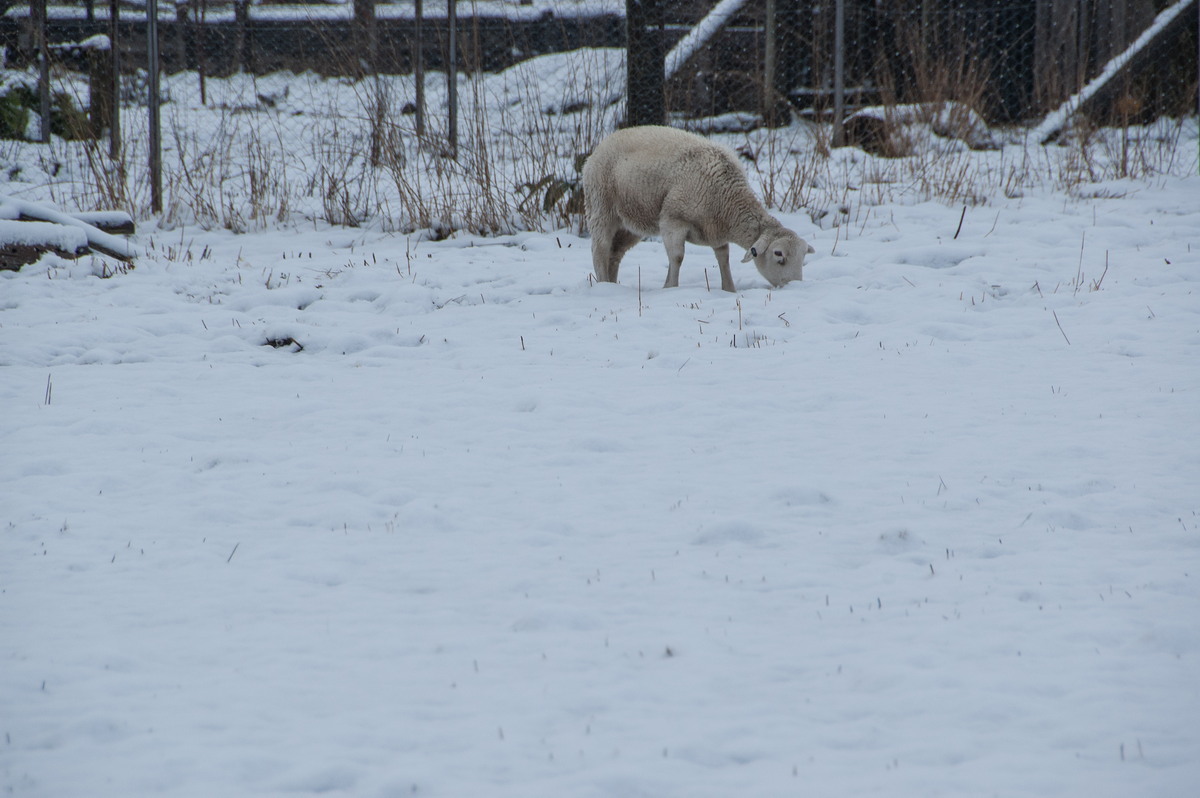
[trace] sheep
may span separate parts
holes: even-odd
[[[774,287],[802,278],[803,260],[814,249],[803,239],[769,215],[753,193],[734,153],[700,136],[663,125],[621,129],[604,138],[584,164],[582,175],[586,218],[591,233],[594,274],[599,282],[616,282],[621,259],[630,248],[647,236],[660,234],[670,262],[664,288],[677,287],[686,242],[712,247],[720,269],[722,290],[735,292],[729,264],[729,245],[731,241],[746,249],[743,263],[753,259],[760,274]]]

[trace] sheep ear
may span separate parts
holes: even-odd
[[[814,247],[810,244],[806,244],[807,255],[808,254],[815,254],[816,251],[815,251]]]
[[[740,262],[744,263],[749,261],[753,258],[757,258],[760,251],[769,245],[769,242],[767,241],[765,236],[761,236],[748,250]]]

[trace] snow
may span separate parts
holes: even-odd
[[[122,258],[136,258],[142,254],[141,249],[126,238],[106,233],[79,219],[44,205],[29,202],[5,195],[0,193],[0,219],[11,220],[22,216],[47,222],[66,228],[73,228],[81,233],[86,242]],[[79,234],[69,234],[70,241],[80,238]],[[12,231],[12,224],[4,230]],[[46,226],[38,224],[39,231]],[[61,235],[68,236],[65,232]]]
[[[1200,180],[1184,155],[1178,168],[1140,178],[1065,185],[1049,178],[961,209],[902,188],[844,214],[776,213],[816,247],[801,281],[773,291],[748,265],[735,266],[736,295],[708,289],[717,272],[709,249],[689,248],[678,289],[665,290],[662,245],[646,241],[626,256],[620,286],[591,281],[589,242],[568,229],[433,241],[374,222],[353,230],[294,215],[246,234],[140,221],[135,269],[48,256],[0,279],[0,787],[17,796],[109,795],[774,796],[1191,796],[1200,778],[1200,496],[1196,430],[1200,415]],[[1002,151],[946,155],[982,171],[1054,156],[1010,142]],[[29,202],[63,191],[61,175],[11,187]],[[884,162],[844,149],[830,159],[886,177]],[[1179,152],[1196,152],[1195,120],[1180,128]],[[553,106],[566,84],[537,93]],[[875,190],[858,179],[841,197]]]
[[[101,34],[97,34],[86,38],[79,42],[78,46],[83,49],[106,50],[111,50],[111,40],[107,35]]]
[[[89,211],[74,214],[75,218],[91,226],[102,228],[113,228],[135,224],[130,215],[122,211]]]
[[[516,0],[477,0],[470,3],[459,2],[458,16],[462,19],[474,14],[482,18],[500,18],[512,20],[535,20],[550,16],[558,18],[583,18],[608,15],[623,16],[625,8],[623,0],[533,0],[527,3]],[[258,21],[321,20],[351,19],[353,15],[353,2],[330,2],[332,3],[251,4],[247,11],[249,19]],[[376,6],[376,16],[381,19],[405,19],[415,17],[413,2],[379,2]],[[87,9],[81,5],[51,5],[46,9],[49,19],[89,19]],[[235,19],[233,10],[228,4],[205,10],[205,20],[210,23],[231,22]],[[426,0],[422,10],[424,19],[445,19],[448,13],[445,0]],[[175,3],[159,3],[159,18],[165,21],[173,21],[175,17]],[[18,18],[29,17],[30,11],[27,6],[7,9],[3,15]],[[139,6],[144,7],[146,2],[131,2],[121,18],[135,17]],[[108,6],[98,5],[92,11],[92,18],[108,20]]]
[[[0,244],[13,244],[25,246],[53,246],[65,251],[74,252],[87,248],[87,236],[83,231],[77,228],[44,222],[23,222],[0,218]]]

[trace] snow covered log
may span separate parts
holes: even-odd
[[[88,252],[86,235],[79,229],[46,222],[23,221],[0,219],[0,271],[19,271],[23,266],[36,261],[45,253],[50,252],[65,258],[76,258]]]
[[[141,249],[127,239],[106,231],[102,227],[114,232],[129,233],[133,231],[133,220],[126,214],[118,212],[103,212],[73,216],[43,205],[0,195],[0,244],[3,248],[4,269],[17,269],[41,255],[34,254],[33,259],[21,260],[33,253],[51,251],[66,257],[75,257],[94,251],[127,262],[142,255]]]
[[[86,248],[126,262],[140,256],[142,250],[130,240],[106,232],[94,222],[101,223],[103,227],[124,232],[133,232],[133,219],[118,211],[102,211],[93,215],[73,216],[47,206],[11,197],[0,197],[0,220],[22,222],[49,222],[59,227],[70,228],[83,233]]]

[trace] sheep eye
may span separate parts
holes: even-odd
[[[784,255],[783,251],[777,249],[774,253],[776,257],[782,258]]]
[[[754,257],[758,257],[758,253],[756,248],[752,246],[750,249],[751,256]]]

